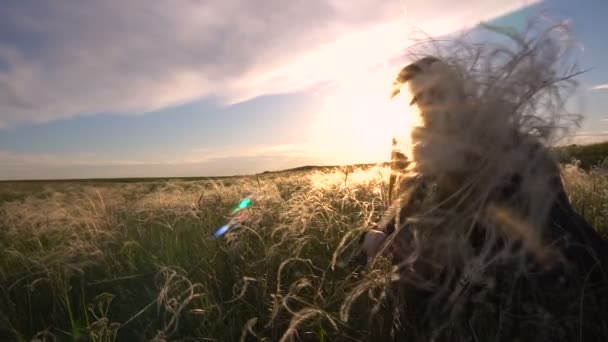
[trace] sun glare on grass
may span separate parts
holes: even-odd
[[[336,85],[333,92],[325,98],[322,106],[315,119],[310,131],[311,140],[316,144],[318,155],[327,163],[345,164],[384,162],[390,160],[391,142],[394,136],[407,147],[411,129],[416,119],[414,112],[408,105],[410,95],[406,91],[390,100],[391,85],[396,73],[387,67],[386,70],[365,73],[350,77]]]

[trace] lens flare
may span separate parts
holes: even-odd
[[[242,199],[237,206],[233,209],[232,213],[235,213],[250,206],[251,204],[251,198],[249,197]]]
[[[216,239],[217,238],[223,235],[229,230],[230,226],[230,224],[226,224],[217,230],[213,235]]]
[[[231,218],[230,222],[216,230],[213,235],[214,238],[218,238],[225,234],[230,228],[233,224],[243,221],[246,217],[245,213],[247,213],[240,211],[249,207],[252,203],[252,199],[254,195],[253,194],[241,200],[238,204],[232,211],[233,215],[238,213],[239,214]]]

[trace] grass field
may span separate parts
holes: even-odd
[[[347,265],[358,231],[378,219],[385,207],[388,168],[380,166],[366,169],[309,170],[220,179],[179,180],[56,182],[0,182],[0,340],[83,341],[191,340],[212,341],[264,340],[349,341],[385,340],[389,333],[382,319],[388,315],[388,307],[375,304],[387,280],[381,276],[365,280]],[[608,180],[595,170],[585,171],[573,164],[564,167],[564,177],[572,203],[603,234],[608,233]],[[212,233],[227,222],[236,202],[255,191],[258,197],[244,212],[245,218],[220,239],[213,239]],[[377,291],[360,294],[361,281],[374,282]]]
[[[569,162],[573,159],[578,161],[580,167],[587,170],[595,167],[606,168],[608,165],[608,142],[603,142],[599,143],[582,145],[569,145],[558,148],[556,152],[560,161],[564,163]]]

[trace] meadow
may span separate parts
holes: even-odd
[[[389,280],[382,270],[363,275],[347,263],[355,251],[359,232],[377,221],[387,205],[388,167],[380,165],[371,167],[313,169],[218,179],[166,179],[118,181],[0,182],[0,341],[136,341],[140,340],[227,341],[358,341],[387,340],[390,334],[390,307],[382,294]],[[582,169],[579,163],[563,165],[563,175],[572,204],[604,235],[608,234],[608,180],[598,168]],[[242,211],[242,221],[217,240],[211,234],[230,220],[234,206],[253,192],[257,195],[250,206]]]

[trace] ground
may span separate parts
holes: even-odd
[[[81,340],[103,341],[124,340],[172,340],[237,341],[243,337],[271,341],[285,340],[336,341],[380,340],[390,333],[381,319],[388,309],[381,301],[383,278],[374,279],[379,287],[366,294],[360,293],[361,277],[348,263],[359,231],[379,218],[386,205],[388,166],[373,167],[314,168],[244,177],[209,179],[98,180],[51,182],[0,182],[0,340]],[[608,233],[608,180],[601,171],[564,165],[564,178],[572,204],[603,234]],[[242,220],[220,238],[214,239],[211,234],[236,215]],[[238,201],[254,193],[251,206],[231,214]]]

